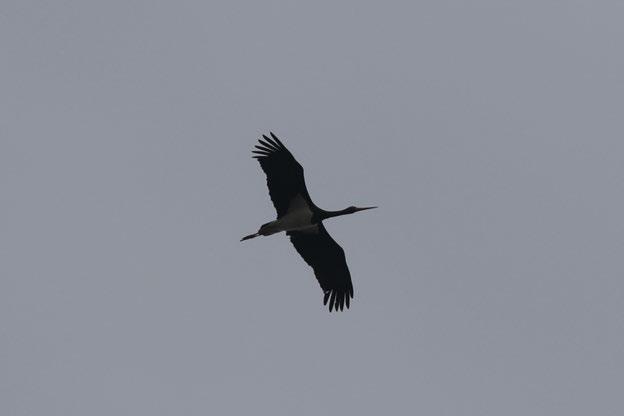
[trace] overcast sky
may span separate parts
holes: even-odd
[[[624,53],[624,3],[615,1],[420,1],[416,2],[50,1],[2,0],[0,18],[0,414],[9,416],[214,415],[624,415]],[[345,250],[356,290],[350,310],[329,314],[312,272],[283,235],[238,242],[275,216],[262,172],[249,153],[259,135],[273,130],[303,165],[312,199],[326,210],[353,205],[379,205],[380,209],[326,221],[326,227]]]

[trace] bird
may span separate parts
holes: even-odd
[[[376,206],[360,207],[351,206],[337,211],[326,211],[315,205],[310,196],[306,187],[303,168],[275,134],[270,131],[270,137],[264,134],[252,152],[253,158],[257,159],[266,176],[269,194],[277,213],[277,219],[261,225],[258,231],[242,238],[240,242],[260,236],[267,236],[285,231],[296,251],[313,270],[323,292],[323,305],[329,304],[329,312],[348,309],[354,294],[353,285],[343,249],[330,235],[322,222],[330,218],[376,208]]]

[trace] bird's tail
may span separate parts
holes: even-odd
[[[255,234],[251,234],[244,237],[239,241],[243,242],[242,241],[257,237],[258,235],[259,237],[260,233],[253,233]]]

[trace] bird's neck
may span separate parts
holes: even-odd
[[[347,207],[346,209],[335,211],[328,211],[322,210],[319,216],[320,216],[321,221],[322,220],[329,218],[340,216],[352,213]]]

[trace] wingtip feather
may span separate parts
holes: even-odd
[[[263,135],[263,138],[275,147],[276,150],[281,150],[281,148],[276,141],[269,137],[265,135]]]
[[[272,137],[277,144],[283,149],[285,149],[285,146],[283,144],[276,135],[272,132],[270,132],[271,137]]]
[[[337,294],[335,290],[332,290],[332,292],[330,300],[329,311],[331,312],[334,305],[336,301],[336,294]]]
[[[275,151],[279,151],[279,146],[277,146],[272,139],[265,135],[263,135],[261,136],[265,139],[264,140],[263,142],[260,138],[259,141],[259,142]]]

